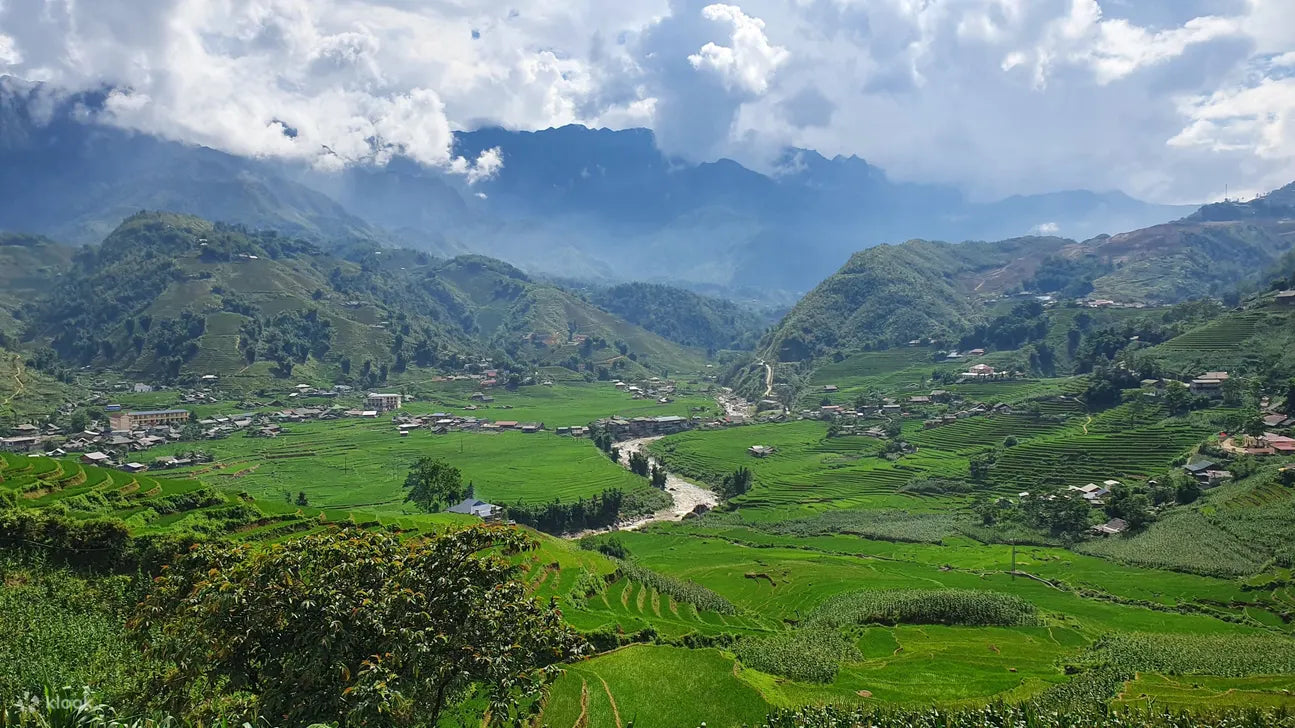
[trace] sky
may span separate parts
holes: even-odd
[[[0,0],[0,74],[44,83],[50,94],[113,88],[99,121],[238,154],[302,160],[323,168],[382,163],[396,153],[478,180],[507,172],[506,148],[467,160],[452,155],[452,131],[492,125],[531,130],[576,123],[600,128],[652,127],[662,151],[694,162],[729,157],[766,172],[789,146],[865,158],[898,180],[955,184],[977,199],[1069,189],[1120,190],[1149,201],[1187,203],[1255,194],[1295,180],[1295,0],[651,0]]]

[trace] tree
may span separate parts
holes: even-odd
[[[745,467],[741,467],[732,473],[724,477],[720,486],[720,494],[726,499],[731,499],[749,491],[751,487],[753,479],[753,475],[749,469]]]
[[[1289,416],[1295,416],[1295,378],[1288,380],[1285,396],[1285,413]]]
[[[477,526],[409,543],[383,533],[349,528],[268,546],[213,542],[185,553],[156,580],[128,626],[132,634],[165,669],[156,671],[151,692],[159,706],[192,720],[232,714],[249,721],[265,715],[285,725],[397,726],[434,725],[456,706],[473,699],[488,703],[491,726],[523,726],[536,709],[544,684],[557,673],[553,664],[579,655],[585,648],[554,606],[532,599],[518,564],[507,556],[535,548],[536,543],[519,530]]]
[[[296,497],[296,505],[303,507],[308,506],[308,497],[304,491],[299,491]]]
[[[987,453],[981,456],[974,457],[969,460],[969,475],[972,480],[982,482],[988,479],[993,466],[996,461],[996,456],[992,453]]]
[[[1239,407],[1243,405],[1244,387],[1244,383],[1239,377],[1230,377],[1222,382],[1221,390],[1222,404],[1227,407]]]
[[[1174,492],[1174,498],[1177,503],[1184,505],[1194,502],[1200,497],[1201,493],[1200,485],[1196,478],[1185,474],[1182,474],[1173,480]]]
[[[1112,487],[1105,509],[1108,515],[1113,518],[1120,518],[1126,521],[1131,529],[1140,530],[1154,519],[1150,511],[1150,498],[1144,493],[1138,492],[1123,483]]]
[[[407,490],[405,502],[412,502],[425,512],[435,512],[441,504],[450,504],[465,498],[461,472],[444,460],[425,456],[414,462],[405,480],[404,486]]]
[[[649,477],[649,472],[650,462],[647,456],[640,451],[630,452],[629,461],[629,467],[632,472],[643,477]]]
[[[78,410],[71,415],[69,422],[69,426],[72,431],[77,432],[86,430],[90,424],[90,417],[85,410]]]
[[[1173,415],[1179,415],[1184,414],[1190,409],[1191,395],[1186,385],[1177,381],[1171,381],[1166,384],[1164,397],[1166,409]]]
[[[665,469],[654,463],[651,467],[650,482],[653,487],[662,490],[666,489],[667,475]]]

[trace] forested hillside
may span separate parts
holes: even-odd
[[[952,244],[915,240],[896,246],[878,246],[855,254],[846,265],[803,298],[761,344],[770,357],[784,361],[811,359],[833,351],[851,350],[879,342],[896,343],[922,337],[948,338],[972,326],[980,312],[973,295],[985,289],[998,290],[1020,279],[1005,280],[1006,268],[1028,256],[1042,257],[1060,249],[1067,242],[1057,238],[1020,238],[1001,242]]]
[[[749,349],[753,347],[764,324],[757,314],[732,302],[665,285],[642,283],[628,283],[597,291],[591,295],[591,301],[601,308],[673,341],[689,346],[711,349]]]
[[[357,246],[344,259],[296,238],[167,213],[140,213],[128,219],[100,245],[79,250],[66,266],[26,267],[29,275],[6,291],[30,291],[28,296],[10,296],[11,305],[26,300],[13,314],[22,318],[21,342],[48,368],[85,365],[116,368],[161,379],[210,374],[253,382],[265,378],[343,378],[370,387],[410,367],[457,368],[471,358],[486,355],[540,364],[565,363],[593,375],[600,365],[621,357],[663,367],[697,363],[697,357],[678,346],[601,311],[558,288],[534,284],[506,264],[482,258],[444,262],[418,252]]]

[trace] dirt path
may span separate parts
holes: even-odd
[[[1090,414],[1087,419],[1083,426],[1083,432],[1085,435],[1089,434],[1088,425],[1093,422],[1093,418]]]
[[[766,371],[765,384],[766,382],[766,389],[761,398],[765,399],[769,398],[772,393],[773,381],[774,374],[771,366],[767,363],[762,361],[761,363]]]
[[[719,498],[716,493],[686,480],[668,471],[665,491],[672,497],[673,502],[671,506],[644,517],[621,523],[614,527],[610,528],[588,530],[569,535],[570,539],[588,535],[617,530],[635,530],[652,523],[664,521],[679,521],[701,504],[711,508],[719,504]],[[620,449],[620,464],[628,470],[630,454],[638,452],[645,452],[647,445],[661,438],[653,437],[620,442],[615,445]],[[650,462],[657,464],[656,460],[650,458]]]
[[[9,406],[14,399],[25,392],[25,384],[22,378],[24,371],[21,354],[11,354],[11,361],[13,368],[13,378],[15,385],[14,391],[4,400],[3,406]]]

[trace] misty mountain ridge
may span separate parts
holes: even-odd
[[[250,159],[85,121],[102,97],[90,94],[50,101],[39,86],[0,77],[0,229],[38,233],[81,245],[103,239],[122,218],[141,209],[169,210],[306,237],[324,243],[351,240],[416,247],[442,257],[474,252],[506,260],[530,272],[609,283],[632,280],[679,283],[709,291],[767,297],[809,289],[860,248],[917,237],[952,240],[995,239],[1037,232],[1081,239],[1176,219],[1192,209],[1144,203],[1120,193],[1058,192],[977,204],[950,186],[894,182],[880,169],[855,156],[827,158],[811,150],[788,149],[776,164],[776,174],[763,174],[726,159],[697,164],[663,155],[649,129],[612,130],[570,126],[527,133],[491,128],[456,133],[454,154],[470,158],[498,146],[505,162],[498,175],[470,186],[463,178],[398,157],[384,167],[354,166],[332,174],[281,160]]]

